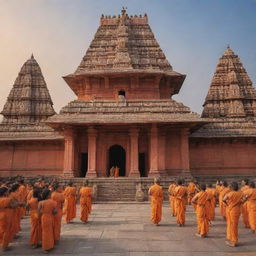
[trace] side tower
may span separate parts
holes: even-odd
[[[120,176],[132,177],[162,175],[175,175],[189,172],[189,162],[188,135],[191,129],[203,123],[197,114],[191,112],[189,108],[173,100],[171,95],[178,94],[186,75],[175,72],[159,46],[149,25],[147,15],[129,16],[123,8],[121,15],[111,17],[103,15],[100,20],[100,25],[84,57],[75,72],[64,77],[64,79],[76,95],[77,99],[71,102],[61,110],[59,114],[53,116],[46,121],[50,126],[64,134],[65,138],[64,176],[84,176],[93,177],[110,175],[110,169],[114,166],[118,166]]]
[[[61,152],[62,142],[62,137],[51,128],[47,126],[43,123],[47,118],[55,114],[52,101],[39,65],[33,55],[23,65],[15,81],[2,111],[3,119],[0,125],[0,176],[21,174],[19,175],[56,174],[59,167],[54,164],[58,162],[54,158]]]
[[[255,174],[256,161],[255,156],[256,151],[255,147],[256,139],[256,91],[252,84],[252,82],[238,56],[228,47],[220,58],[204,104],[204,108],[202,113],[202,117],[207,119],[212,122],[206,125],[191,135],[191,164],[195,173],[202,174],[224,175]]]

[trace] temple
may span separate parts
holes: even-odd
[[[65,177],[109,177],[111,166],[119,166],[119,176],[135,178],[139,177],[187,175],[191,176],[208,175],[256,174],[255,142],[256,130],[255,124],[256,106],[256,91],[237,55],[228,47],[220,59],[209,90],[201,117],[183,104],[172,99],[173,95],[178,94],[185,79],[185,75],[174,71],[157,42],[149,25],[147,15],[129,16],[124,8],[120,15],[111,17],[102,15],[99,27],[76,72],[63,77],[76,96],[74,100],[62,108],[59,114],[55,114],[52,101],[39,66],[33,56],[24,64],[15,82],[2,112],[4,117],[0,127],[0,176],[15,175],[61,175]]]

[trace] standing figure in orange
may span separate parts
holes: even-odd
[[[176,216],[175,200],[174,192],[177,185],[175,184],[177,183],[173,183],[169,186],[168,190],[169,196],[170,205],[172,216]]]
[[[76,216],[76,187],[74,187],[72,182],[69,182],[68,186],[66,187],[64,191],[65,203],[65,209],[66,219],[66,223],[70,223],[72,219],[74,219]]]
[[[225,221],[226,219],[226,205],[227,204],[223,203],[223,199],[228,192],[230,192],[230,187],[229,189],[228,184],[225,180],[223,183],[223,188],[220,192],[219,197],[220,215],[222,216]]]
[[[41,222],[40,220],[38,207],[39,203],[39,198],[40,190],[35,188],[33,191],[33,193],[32,197],[29,201],[27,205],[28,210],[29,210],[31,226],[30,239],[30,244],[32,248],[37,248],[41,242],[42,237]]]
[[[163,190],[161,186],[160,185],[160,179],[158,178],[154,178],[154,185],[152,185],[149,189],[148,194],[151,198],[151,220],[154,224],[158,226],[160,221],[161,221],[162,213],[163,192]]]
[[[223,203],[225,203],[227,207],[226,209],[227,223],[227,239],[226,244],[229,246],[234,247],[237,245],[238,241],[238,223],[241,212],[241,206],[243,202],[243,197],[244,197],[242,192],[238,190],[238,183],[236,182],[232,182],[231,185],[231,191],[226,194],[223,199]]]
[[[208,184],[206,191],[208,194],[207,208],[208,218],[210,223],[215,219],[215,215],[216,199],[216,190],[217,189],[213,188],[212,184]]]
[[[54,236],[55,244],[58,244],[60,240],[61,228],[61,224],[63,213],[63,207],[65,199],[64,195],[61,191],[61,188],[58,183],[56,183],[52,185],[53,192],[51,194],[51,199],[55,201],[57,204],[57,212],[54,216]]]
[[[54,248],[55,241],[54,234],[54,216],[57,212],[57,204],[54,200],[50,199],[51,193],[51,191],[47,189],[44,189],[42,194],[42,198],[43,200],[39,202],[39,215],[41,216],[42,236],[42,248],[46,253],[52,249]]]
[[[242,206],[242,215],[245,228],[250,228],[249,218],[248,207],[248,202],[246,201],[242,204],[241,208]],[[243,181],[242,179],[242,184],[240,185],[242,185],[241,189],[242,193],[246,196],[247,192],[250,188],[248,184],[249,184],[249,180],[248,179],[244,179]]]
[[[80,198],[80,205],[81,211],[80,220],[85,223],[88,222],[88,217],[91,212],[92,206],[92,188],[88,186],[88,181],[86,180],[83,185],[83,186],[80,190],[79,194]]]
[[[177,225],[182,226],[186,225],[185,224],[185,217],[186,205],[187,189],[184,185],[183,187],[183,182],[180,178],[177,182],[177,186],[174,191],[176,211],[176,217]]]
[[[8,191],[7,187],[0,187],[0,246],[2,247],[2,251],[4,251],[8,250],[8,246],[12,239],[12,235],[11,224],[14,221],[11,214],[10,210],[11,208],[13,209],[17,207],[17,203],[9,197],[8,196]]]
[[[188,203],[190,206],[192,198],[195,196],[196,192],[196,184],[193,182],[189,182],[188,186],[187,187],[188,199]]]
[[[27,189],[24,183],[24,181],[25,180],[21,179],[19,181],[19,187],[18,191],[20,195],[20,203],[24,204],[25,205],[26,205]],[[23,206],[22,206],[19,208],[20,212],[20,218],[24,217],[26,212],[26,208]]]
[[[119,177],[119,168],[120,167],[116,166],[114,172],[114,177],[117,178]]]
[[[256,231],[256,191],[255,184],[254,182],[250,182],[249,187],[250,188],[246,190],[245,198],[246,198],[248,214],[250,227],[253,233],[255,233]]]
[[[196,233],[196,236],[203,237],[205,237],[209,231],[209,223],[207,213],[207,202],[209,195],[205,190],[206,190],[206,186],[205,184],[201,184],[200,188],[200,192],[199,192],[193,197],[192,201],[195,205],[196,203],[196,212],[198,229],[198,233]]]

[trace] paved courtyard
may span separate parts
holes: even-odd
[[[199,238],[195,236],[196,230],[196,223],[195,216],[190,206],[186,215],[187,219],[185,227],[177,227],[174,219],[170,214],[169,204],[166,202],[163,208],[163,218],[160,226],[154,226],[149,222],[150,208],[149,203],[117,203],[97,204],[93,205],[93,211],[88,224],[82,224],[77,217],[72,224],[67,224],[63,223],[61,242],[49,255],[76,255],[109,256],[192,256],[211,256],[215,255],[220,256],[247,256],[256,255],[256,235],[251,234],[249,230],[242,227],[242,223],[240,223],[239,236],[239,247],[233,248],[225,246],[225,224],[218,215],[213,227],[210,229],[209,238]],[[3,253],[3,255],[43,255],[42,249],[31,249],[28,244],[30,225],[28,216],[22,222],[22,228],[21,237],[14,241],[11,251]]]

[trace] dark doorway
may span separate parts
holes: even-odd
[[[139,167],[140,175],[141,177],[145,177],[147,176],[146,173],[146,154],[144,153],[139,153]]]
[[[113,145],[113,146],[109,148],[109,164],[108,173],[109,175],[109,171],[112,166],[116,166],[119,167],[119,176],[125,176],[126,157],[126,153],[122,146],[117,145]]]
[[[80,173],[80,177],[85,177],[88,169],[88,153],[81,153],[81,162]]]

